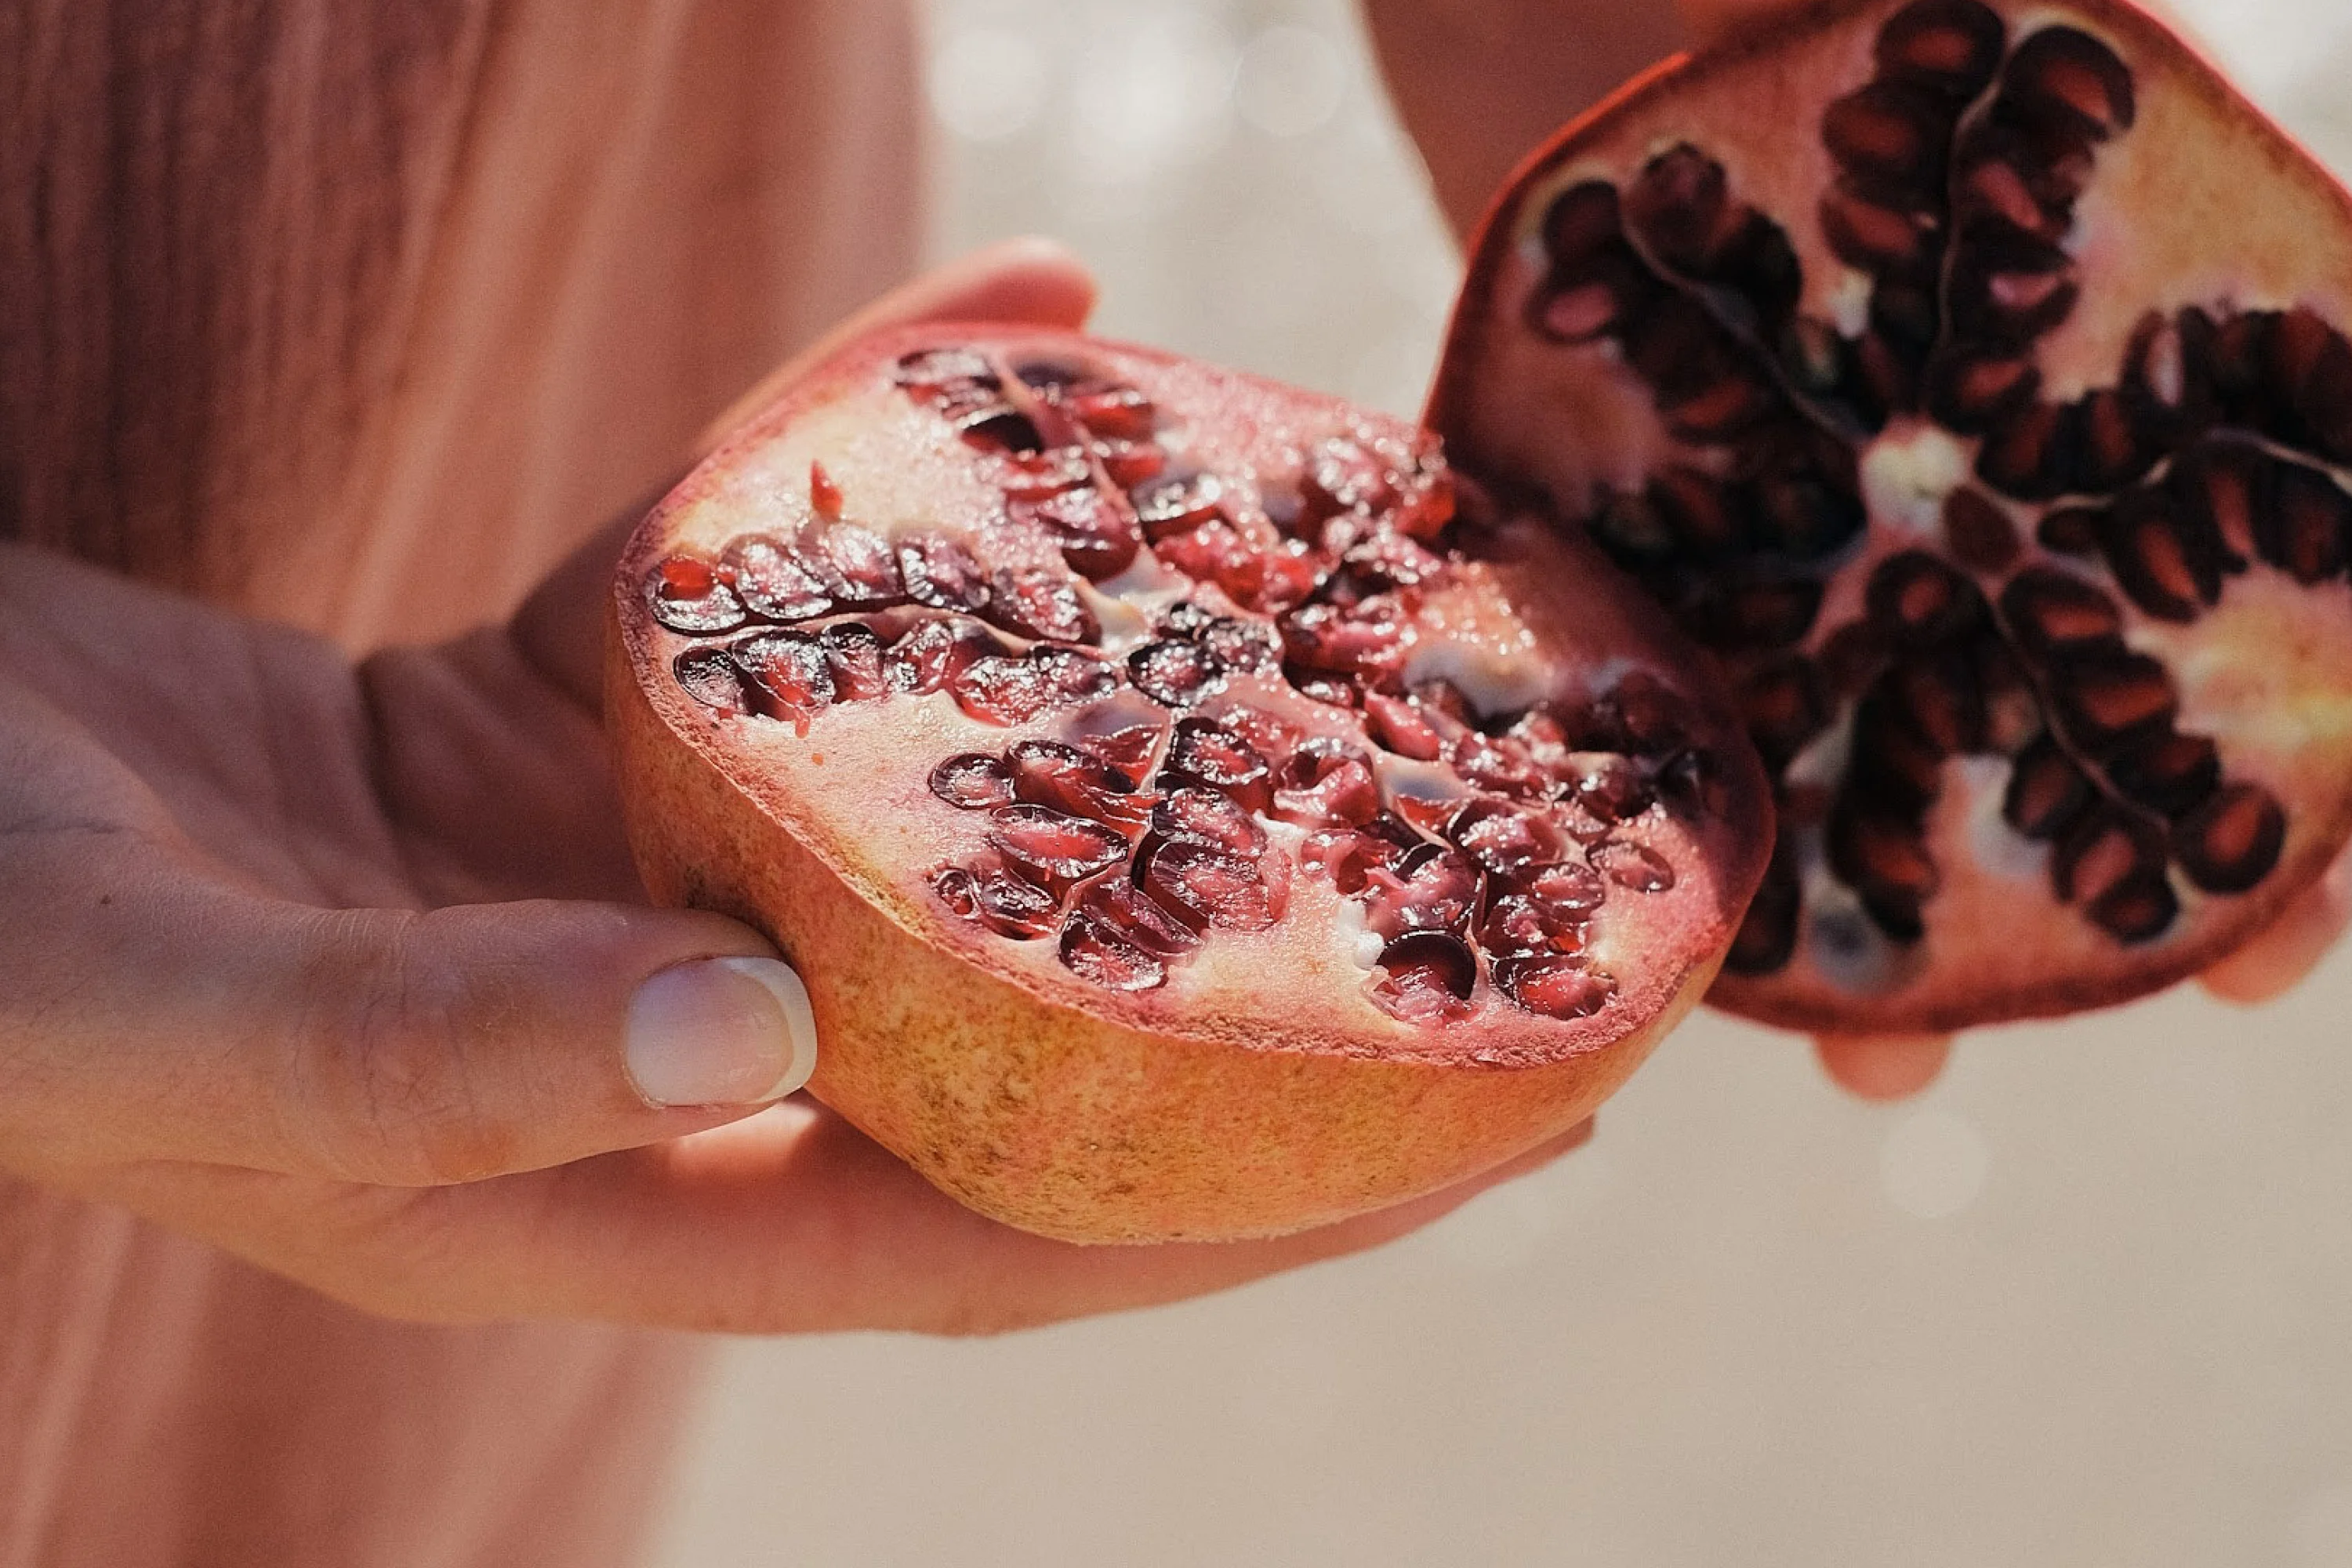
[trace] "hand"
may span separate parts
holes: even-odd
[[[613,531],[556,575],[509,626],[352,665],[320,640],[224,616],[82,566],[18,548],[0,549],[0,1170],[145,1215],[367,1310],[427,1321],[556,1316],[746,1331],[833,1328],[996,1329],[1181,1298],[1392,1238],[1512,1173],[1320,1233],[1255,1245],[1081,1249],[1005,1229],[957,1206],[820,1106],[760,1103],[793,1080],[792,979],[757,932],[718,916],[642,908],[619,833],[596,711],[601,596],[621,533]],[[991,317],[1076,325],[1092,301],[1090,279],[1059,251],[1016,243],[901,289],[843,331],[919,317]]]

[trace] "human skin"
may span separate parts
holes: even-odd
[[[1364,12],[1395,105],[1423,153],[1437,199],[1458,238],[1467,241],[1496,190],[1520,159],[1587,105],[1647,64],[1790,5],[1791,0],[1683,0],[1677,5],[1594,5],[1580,0],[1365,0]],[[2268,931],[2210,968],[2200,980],[2215,996],[2249,1005],[2269,1000],[2299,983],[2352,920],[2352,850],[2347,858],[2292,904]],[[1897,1100],[1923,1090],[1937,1078],[1951,1055],[1953,1037],[1943,1034],[1821,1036],[1813,1044],[1822,1067],[1840,1086],[1866,1100]],[[2144,7],[2167,15],[2159,0],[2139,0]]]

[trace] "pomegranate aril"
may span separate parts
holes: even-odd
[[[1967,351],[1956,349],[1938,354],[1929,368],[1925,391],[1927,410],[1938,422],[1960,435],[1982,435],[2008,426],[2011,421],[2033,406],[2042,384],[2041,371],[2027,355],[1991,350]]]
[[[1417,706],[1407,700],[1378,692],[1367,692],[1364,699],[1368,734],[1381,746],[1392,752],[1418,761],[1434,761],[1443,755],[1446,740]]]
[[[2200,888],[2211,893],[2241,893],[2259,884],[2276,865],[2284,842],[2285,818],[2279,803],[2259,785],[2240,783],[2225,784],[2210,800],[2177,823],[2173,831],[2173,852],[2189,879]]]
[[[2168,817],[2179,817],[2210,798],[2221,779],[2218,751],[2210,738],[2168,731],[2126,747],[2104,761],[2104,771],[2114,786],[2134,803]]]
[[[1070,395],[1064,399],[1064,405],[1094,437],[1135,442],[1150,438],[1157,424],[1157,412],[1150,398],[1132,386],[1110,386]]]
[[[1007,404],[998,403],[973,411],[959,422],[958,434],[966,445],[983,452],[1016,454],[1034,453],[1045,448],[1046,443],[1032,418]]]
[[[1990,83],[1999,66],[2006,40],[2006,27],[1999,15],[1978,0],[1915,0],[1886,21],[1874,42],[1874,57],[1881,75],[1957,100],[1972,99]]]
[[[1118,689],[1120,679],[1117,669],[1100,657],[1079,649],[1048,644],[1031,648],[1025,660],[1035,672],[1050,710],[1101,700]]]
[[[1093,470],[1085,447],[1063,445],[1031,453],[1010,453],[998,459],[995,473],[1009,502],[1037,501],[1093,483]]]
[[[895,555],[887,541],[874,531],[856,523],[841,522],[811,531],[805,558],[836,605],[846,608],[877,609],[902,602],[906,595]]]
[[[2093,791],[2089,781],[2073,760],[2046,734],[2029,743],[2013,761],[2002,807],[2004,818],[2024,837],[2039,841],[2055,837],[2093,801]]]
[[[2189,517],[2159,490],[2141,490],[2124,497],[2104,514],[2099,530],[2105,556],[2118,584],[2139,609],[2156,618],[2186,624],[2218,599],[2225,563],[2219,536],[2200,536]]]
[[[1939,174],[1946,153],[1950,123],[1950,108],[1934,97],[1906,86],[1881,80],[1871,83],[1832,103],[1822,120],[1823,142],[1841,166],[1862,180],[1899,188],[1922,188]]]
[[[1366,917],[1369,927],[1386,940],[1415,931],[1458,931],[1465,929],[1480,904],[1484,881],[1475,863],[1450,846],[1423,843],[1409,849],[1390,867],[1365,866],[1364,887],[1368,889]]]
[[[1025,657],[999,654],[977,658],[949,678],[948,687],[960,707],[972,718],[1009,727],[1029,721],[1056,706],[1055,695],[1047,689],[1042,670]]]
[[[673,673],[679,685],[696,701],[722,712],[743,712],[751,710],[751,702],[745,689],[741,672],[730,649],[714,647],[691,647],[679,654],[673,662]]]
[[[1136,783],[1089,753],[1062,742],[1045,740],[1026,740],[1016,744],[1006,756],[1012,772],[1013,792],[1020,800],[1129,830],[1139,828],[1150,808],[1147,801],[1138,798]]]
[[[1743,723],[1762,758],[1776,774],[1828,725],[1832,712],[1819,674],[1810,661],[1793,656],[1781,658],[1752,671],[1740,682],[1738,702]]]
[[[2120,942],[2130,943],[2151,940],[2167,931],[2179,913],[2179,899],[2160,869],[2142,872],[2115,885],[2089,903],[2084,913]]]
[[[1132,563],[1142,542],[1135,525],[1096,489],[1074,488],[1043,500],[1014,504],[1013,516],[1040,524],[1052,535],[1066,564],[1090,581],[1100,582],[1118,575]]]
[[[1374,511],[1393,504],[1398,498],[1393,475],[1382,459],[1354,439],[1336,436],[1320,443],[1309,456],[1303,477],[1307,494],[1325,515],[1358,510]]]
[[[953,912],[1005,937],[1031,941],[1047,934],[1054,927],[1059,906],[1053,894],[990,860],[971,868],[950,866],[939,870],[931,879],[932,889]]]
[[[1163,473],[1169,460],[1167,451],[1157,443],[1146,441],[1110,441],[1098,444],[1094,450],[1104,469],[1114,483],[1131,491]]]
[[[1513,1003],[1528,1011],[1563,1020],[1590,1016],[1602,1010],[1616,991],[1613,978],[1578,957],[1559,954],[1500,959],[1492,966],[1496,987]]]
[[[1873,623],[1884,633],[1899,643],[1920,647],[1943,642],[1974,628],[1983,614],[1983,597],[1973,583],[1935,556],[1923,551],[1906,551],[1886,558],[1874,571],[1866,587],[1866,603]]]
[[[2323,473],[2289,462],[2274,466],[2269,506],[2255,518],[2254,538],[2263,558],[2306,585],[2332,579],[2343,574],[2347,554],[2347,531],[2352,529],[2352,499]]]
[[[907,596],[919,604],[946,610],[974,611],[983,608],[989,600],[989,586],[980,563],[964,545],[942,534],[926,534],[903,539],[897,549],[898,564]]]
[[[932,769],[928,783],[933,795],[961,809],[984,809],[1012,803],[1013,796],[1013,771],[1002,758],[981,753],[962,753],[944,759]]]
[[[1655,804],[1655,794],[1633,763],[1622,755],[1608,752],[1571,754],[1564,766],[1575,800],[1601,822],[1613,825],[1637,816]]]
[[[1126,877],[1104,877],[1089,886],[1078,901],[1078,911],[1095,920],[1135,947],[1162,958],[1178,957],[1200,946],[1200,934],[1168,912]]]
[[[1861,898],[1864,910],[1886,934],[1900,942],[1916,942],[1924,933],[1921,910],[1941,884],[1940,875],[1916,824],[1900,818],[1864,812],[1849,801],[1833,809],[1828,826],[1827,850],[1831,869]]]
[[[1238,673],[1266,672],[1279,668],[1281,642],[1270,627],[1262,623],[1218,616],[1207,621],[1194,637],[1225,668]]]
[[[2270,526],[2264,520],[2271,510],[2273,462],[2262,450],[2238,442],[2211,441],[2200,444],[2176,460],[2167,477],[2167,486],[2181,503],[2183,512],[2207,538],[2219,538],[2225,571],[2241,572],[2260,551],[2257,536]]]
[[[1163,767],[1163,779],[1199,784],[1227,794],[1251,810],[1265,811],[1272,803],[1271,768],[1265,757],[1236,731],[1216,721],[1201,718],[1187,718],[1177,722]]]
[[[1282,820],[1310,826],[1360,826],[1370,821],[1381,809],[1380,792],[1368,758],[1343,742],[1319,738],[1305,742],[1283,766],[1276,781],[1272,815]]]
[[[1631,840],[1611,839],[1591,846],[1585,855],[1591,867],[1605,875],[1611,882],[1633,891],[1647,893],[1669,890],[1675,885],[1676,875],[1671,864],[1654,848]]]
[[[860,701],[888,695],[893,689],[884,668],[882,640],[871,627],[857,622],[842,622],[828,626],[819,635],[837,700]]]
[[[2068,738],[2088,750],[2102,751],[2170,722],[2178,703],[2168,673],[2161,663],[2146,656],[2109,647],[2071,657],[2053,667],[2049,679],[2058,720]]]
[[[1396,868],[1406,855],[1428,842],[1400,818],[1385,813],[1362,827],[1332,829],[1308,835],[1300,850],[1301,866],[1311,872],[1329,875],[1338,891],[1352,895],[1362,890],[1371,871]]]
[[[2003,591],[2000,605],[2005,623],[2025,650],[2038,656],[2111,642],[2120,633],[2122,623],[2120,609],[2096,587],[2065,573],[2036,567],[2017,574]]]
[[[1125,837],[1099,824],[1037,805],[1018,804],[996,808],[991,814],[987,841],[1018,868],[1050,887],[1066,887],[1125,861],[1130,849]]]
[[[1198,642],[1173,638],[1155,641],[1135,648],[1128,657],[1129,679],[1139,692],[1170,708],[1190,707],[1223,685],[1222,661]]]
[[[816,637],[794,631],[780,630],[755,634],[739,640],[730,647],[733,658],[751,682],[754,710],[768,717],[802,723],[835,700],[835,685],[824,648]]]
[[[893,372],[897,384],[911,392],[923,393],[974,382],[995,386],[998,379],[987,357],[975,351],[960,347],[945,347],[915,352],[900,358]]]
[[[2056,121],[2066,130],[2095,141],[2106,139],[2131,127],[2136,116],[2133,80],[2127,68],[2106,45],[2073,27],[2051,26],[2037,31],[2019,44],[2002,74],[2002,97],[2033,118]]]
[[[1267,930],[1278,920],[1281,910],[1265,875],[1256,864],[1192,841],[1169,840],[1151,847],[1143,863],[1140,888],[1163,908],[1195,929],[1209,928],[1242,932]]]
[[[1199,843],[1241,858],[1254,858],[1266,847],[1266,835],[1244,807],[1214,790],[1186,785],[1171,791],[1154,806],[1150,819],[1152,834],[1164,838]]]
[[[1220,515],[1225,488],[1214,474],[1201,472],[1185,474],[1165,474],[1150,479],[1129,491],[1132,503],[1147,537],[1156,542],[1167,536],[1190,531]]]
[[[1121,713],[1108,708],[1082,717],[1071,737],[1074,744],[1131,779],[1147,775],[1167,730],[1164,723],[1118,723]]]
[[[982,613],[993,623],[1021,636],[1060,641],[1093,643],[1100,637],[1099,625],[1070,581],[1045,568],[1002,568],[993,575],[990,602]]]
[[[1378,961],[1383,974],[1371,992],[1377,1005],[1402,1021],[1419,1024],[1437,1023],[1467,1016],[1477,973],[1476,957],[1459,937],[1445,932],[1423,931],[1406,935],[1386,944]]]
[[[746,619],[743,605],[714,563],[695,556],[676,555],[656,565],[647,581],[647,602],[657,622],[683,635],[709,635],[735,630]]]
[[[1568,849],[1561,830],[1541,816],[1497,799],[1475,799],[1462,806],[1445,826],[1445,837],[1491,876],[1515,877],[1538,867],[1560,862]]]
[[[2165,858],[2163,839],[2156,829],[2127,816],[2120,808],[2103,805],[2087,813],[2060,840],[2051,861],[2053,887],[2061,901],[2091,903],[2126,881],[2162,872]]]
[[[1160,957],[1134,942],[1122,931],[1083,910],[1065,923],[1058,949],[1060,962],[1081,978],[1114,991],[1137,992],[1157,988],[1167,983],[1167,966]]]
[[[1479,943],[1489,955],[1496,958],[1547,952],[1581,952],[1587,931],[1585,918],[1558,910],[1527,892],[1507,892],[1494,898],[1479,928]]]
[[[893,690],[914,694],[929,693],[947,685],[977,660],[1003,651],[993,635],[975,622],[958,619],[919,621],[887,650],[884,659],[884,674]]]
[[[774,540],[754,535],[734,540],[722,556],[738,595],[750,613],[768,622],[791,623],[825,615],[833,609],[833,603],[818,575]]]

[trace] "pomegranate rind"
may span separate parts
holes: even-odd
[[[2267,928],[2352,837],[2352,584],[2303,586],[2257,564],[2192,625],[2175,626],[2125,605],[2127,646],[2162,660],[2179,687],[2180,730],[2216,740],[2231,780],[2257,783],[2287,805],[2287,830],[2275,868],[2249,892],[2202,894],[2174,873],[2182,913],[2159,938],[2123,945],[2050,895],[2049,847],[2015,842],[1998,870],[1950,874],[1920,911],[1925,931],[1910,953],[1864,976],[1821,961],[1809,942],[1778,973],[1722,975],[1708,1000],[1769,1024],[1822,1031],[1945,1030],[2112,1005],[2189,977]],[[1622,88],[1523,161],[1480,225],[1425,417],[1465,471],[1571,519],[1598,489],[1638,486],[1678,452],[1643,384],[1602,346],[1540,343],[1524,322],[1544,264],[1538,232],[1555,195],[1592,178],[1623,187],[1662,150],[1689,142],[1722,163],[1732,193],[1780,224],[1803,269],[1801,313],[1832,320],[1850,270],[1833,257],[1813,213],[1837,174],[1820,131],[1829,103],[1873,79],[1874,39],[1903,0],[1832,0],[1752,23],[1710,51],[1667,60]],[[2352,197],[2174,33],[2134,8],[2107,0],[1989,1],[2017,40],[2042,26],[2074,26],[2109,45],[2133,74],[2137,114],[2129,130],[2104,144],[2064,242],[2083,282],[2080,304],[2032,350],[2052,402],[2114,384],[2142,312],[2226,304],[2242,310],[2315,309],[2341,332],[2352,326]],[[1947,788],[1930,809],[1926,842],[1941,867],[1977,866],[1990,809],[1997,827],[2000,782],[1960,778],[1947,762]],[[1874,509],[1865,551],[1833,577],[1808,647],[1853,616],[1872,564],[1912,542]],[[2028,541],[2045,506],[2012,506]]]
[[[1586,1019],[1536,1018],[1482,991],[1471,1016],[1438,1029],[1408,1025],[1372,1005],[1370,973],[1346,954],[1340,900],[1326,880],[1293,873],[1286,918],[1268,931],[1211,931],[1201,950],[1171,960],[1166,987],[1133,993],[1098,986],[1055,961],[1054,942],[1013,942],[953,913],[929,888],[926,869],[983,820],[932,795],[926,778],[940,758],[1044,731],[982,729],[945,698],[835,706],[805,726],[717,711],[681,689],[669,669],[685,639],[647,615],[642,584],[673,550],[712,553],[726,533],[798,523],[788,477],[808,474],[812,441],[851,515],[951,515],[971,500],[957,451],[898,427],[873,397],[902,354],[959,342],[1084,353],[1124,366],[1171,401],[1215,412],[1189,431],[1217,472],[1249,471],[1242,456],[1299,428],[1367,417],[1336,403],[1139,350],[1066,337],[952,324],[888,334],[852,347],[734,436],[647,518],[625,552],[611,604],[606,703],[633,849],[656,900],[728,912],[765,931],[807,980],[823,1045],[814,1093],[959,1200],[1009,1224],[1072,1241],[1118,1242],[1276,1235],[1391,1205],[1473,1175],[1577,1123],[1622,1082],[1710,983],[1759,874],[1769,832],[1761,780],[1727,716],[1699,690],[1691,711],[1715,742],[1718,817],[1657,827],[1681,874],[1674,890],[1623,899],[1611,1005]],[[1500,560],[1486,568],[1560,668],[1598,675],[1637,662],[1679,679],[1687,653],[1587,548],[1545,544],[1537,562]]]

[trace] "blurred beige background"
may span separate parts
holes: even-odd
[[[2186,992],[2094,1018],[1971,1037],[1944,1083],[1913,1105],[1871,1109],[1833,1096],[1797,1040],[1706,1016],[1681,1032],[1606,1112],[1592,1147],[1391,1249],[1192,1305],[982,1343],[853,1337],[731,1344],[684,1461],[656,1559],[666,1568],[733,1565],[1620,1564],[2333,1568],[2352,1557],[2352,948],[2283,1005],[2240,1013]],[[1344,0],[938,0],[929,79],[941,141],[938,248],[1032,229],[1070,239],[1104,276],[1102,328],[1412,412],[1433,358],[1456,262],[1373,82]],[[2352,16],[2336,0],[2180,0],[2250,89],[2337,165],[2352,169]]]

